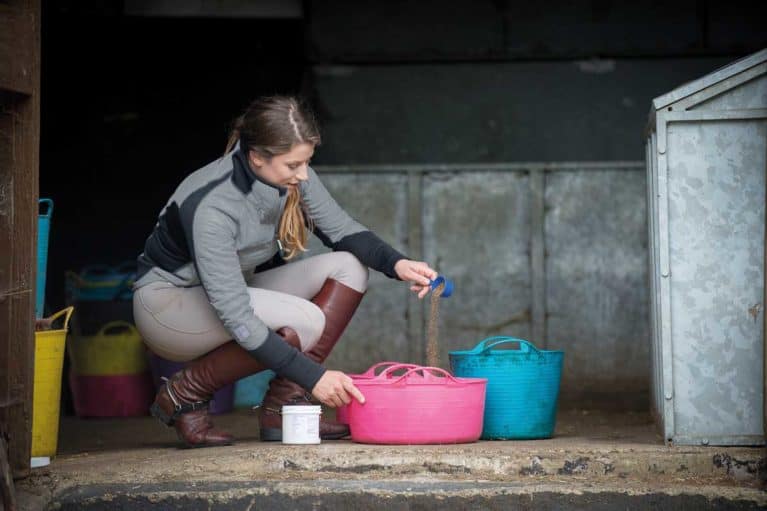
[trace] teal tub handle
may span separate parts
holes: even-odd
[[[511,339],[507,336],[493,336],[485,339],[479,342],[475,347],[470,350],[470,353],[475,354],[479,354],[485,350],[485,346],[488,342],[502,340]]]
[[[53,201],[47,198],[39,199],[39,206],[46,206],[45,212],[39,214],[39,216],[46,217],[51,217],[53,210]]]
[[[470,352],[473,354],[484,354],[492,348],[499,345],[509,343],[519,343],[520,351],[525,352],[531,351],[538,352],[538,349],[530,342],[522,339],[506,336],[493,336],[483,340]]]

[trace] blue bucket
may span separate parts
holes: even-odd
[[[43,317],[45,296],[47,262],[50,226],[53,209],[53,200],[45,198],[39,200],[39,205],[41,212],[38,216],[37,257],[36,294],[35,314],[38,319]]]
[[[554,431],[564,352],[539,350],[526,340],[503,336],[486,338],[469,351],[453,351],[449,353],[451,369],[457,377],[488,378],[482,439],[533,439],[550,438]],[[492,349],[500,344],[518,343],[518,350]]]
[[[265,370],[241,379],[235,383],[234,394],[234,408],[253,408],[262,404],[264,396],[268,389],[271,381],[276,375],[272,370]]]
[[[67,293],[69,300],[73,302],[88,301],[103,301],[132,300],[133,293],[132,287],[136,277],[136,261],[126,261],[114,267],[102,264],[91,265],[83,267],[79,274],[68,272],[66,276]]]

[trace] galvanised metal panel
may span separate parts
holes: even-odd
[[[546,175],[546,219],[545,223],[547,336],[549,347],[566,350],[562,388],[588,400],[609,401],[619,392],[633,393],[646,390],[650,364],[648,342],[650,338],[647,281],[646,179],[641,169],[609,169],[591,170],[585,165],[579,170],[551,172]]]
[[[763,329],[762,312],[764,292],[765,170],[767,122],[757,120],[729,121],[699,123],[671,123],[668,128],[669,232],[673,368],[675,441],[682,439],[704,443],[719,443],[725,438],[743,438],[745,444],[761,441],[763,433]]]
[[[649,212],[647,224],[648,236],[648,283],[650,291],[650,318],[651,336],[650,353],[652,366],[651,377],[651,387],[652,391],[651,400],[652,413],[657,417],[662,413],[662,398],[660,380],[661,357],[660,347],[656,343],[659,319],[658,314],[657,301],[655,297],[658,289],[654,269],[657,263],[656,246],[655,240],[657,228],[655,223],[656,215],[652,213],[655,207],[655,180],[652,155],[655,149],[654,144],[654,135],[647,140],[646,147],[646,178],[647,184],[646,188],[647,204]]]
[[[767,76],[763,75],[758,78],[753,79],[730,91],[726,94],[719,95],[694,107],[693,110],[727,110],[767,108]]]
[[[413,355],[408,335],[407,310],[411,292],[404,283],[391,279],[378,272],[371,270],[368,291],[339,344],[328,359],[327,367],[352,372],[361,372],[374,362],[386,360],[411,360]],[[337,202],[356,219],[403,253],[408,254],[407,237],[407,174],[327,173],[320,170],[319,173],[323,183]],[[312,237],[309,255],[328,251],[316,238]]]
[[[650,306],[655,318],[652,333],[656,364],[654,368],[656,386],[655,390],[656,410],[657,417],[663,416],[665,404],[662,385],[663,381],[663,348],[660,342],[662,321],[660,294],[661,286],[661,277],[659,269],[660,262],[659,253],[660,249],[658,241],[659,224],[657,214],[652,214],[650,223],[652,230],[652,239],[650,243],[652,260],[652,267],[653,271],[650,276],[651,286]],[[648,186],[652,199],[652,212],[658,212],[658,190],[657,159],[651,159],[650,169],[652,176]],[[654,132],[650,138],[650,145],[651,155],[657,151],[657,138]]]
[[[441,300],[439,325],[442,367],[448,367],[447,351],[473,347],[480,340],[488,336],[502,334],[529,339],[531,334],[531,307],[532,300],[530,246],[531,204],[528,172],[520,171],[432,173],[425,175],[423,186],[423,241],[424,259],[455,281],[454,296]]]
[[[653,391],[665,440],[669,443],[735,445],[764,443],[764,317],[765,169],[767,149],[767,50],[762,50],[655,99],[650,114],[647,165],[652,193],[648,195],[648,211],[650,215],[654,365]]]

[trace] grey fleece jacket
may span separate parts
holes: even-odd
[[[323,368],[286,343],[253,313],[246,287],[246,277],[279,257],[276,232],[286,202],[287,190],[260,180],[249,167],[246,154],[237,146],[234,151],[194,172],[180,184],[161,213],[155,227],[138,259],[139,271],[135,289],[160,280],[184,287],[202,285],[212,306],[233,338],[260,361],[280,374],[311,390],[324,372]],[[346,213],[329,194],[313,169],[309,168],[307,181],[300,184],[300,192],[308,214],[314,225],[314,232],[329,248],[351,252],[364,264],[395,279],[394,266],[403,256]]]

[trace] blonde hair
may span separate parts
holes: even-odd
[[[295,144],[308,143],[317,146],[321,141],[316,122],[311,110],[299,99],[288,96],[272,96],[257,99],[234,121],[225,153],[230,152],[239,140],[242,149],[254,152],[268,161],[275,156],[289,152]],[[298,188],[293,188],[288,191],[286,203],[278,228],[278,238],[282,246],[284,259],[288,260],[306,250],[308,234],[313,228],[312,222],[305,210]]]

